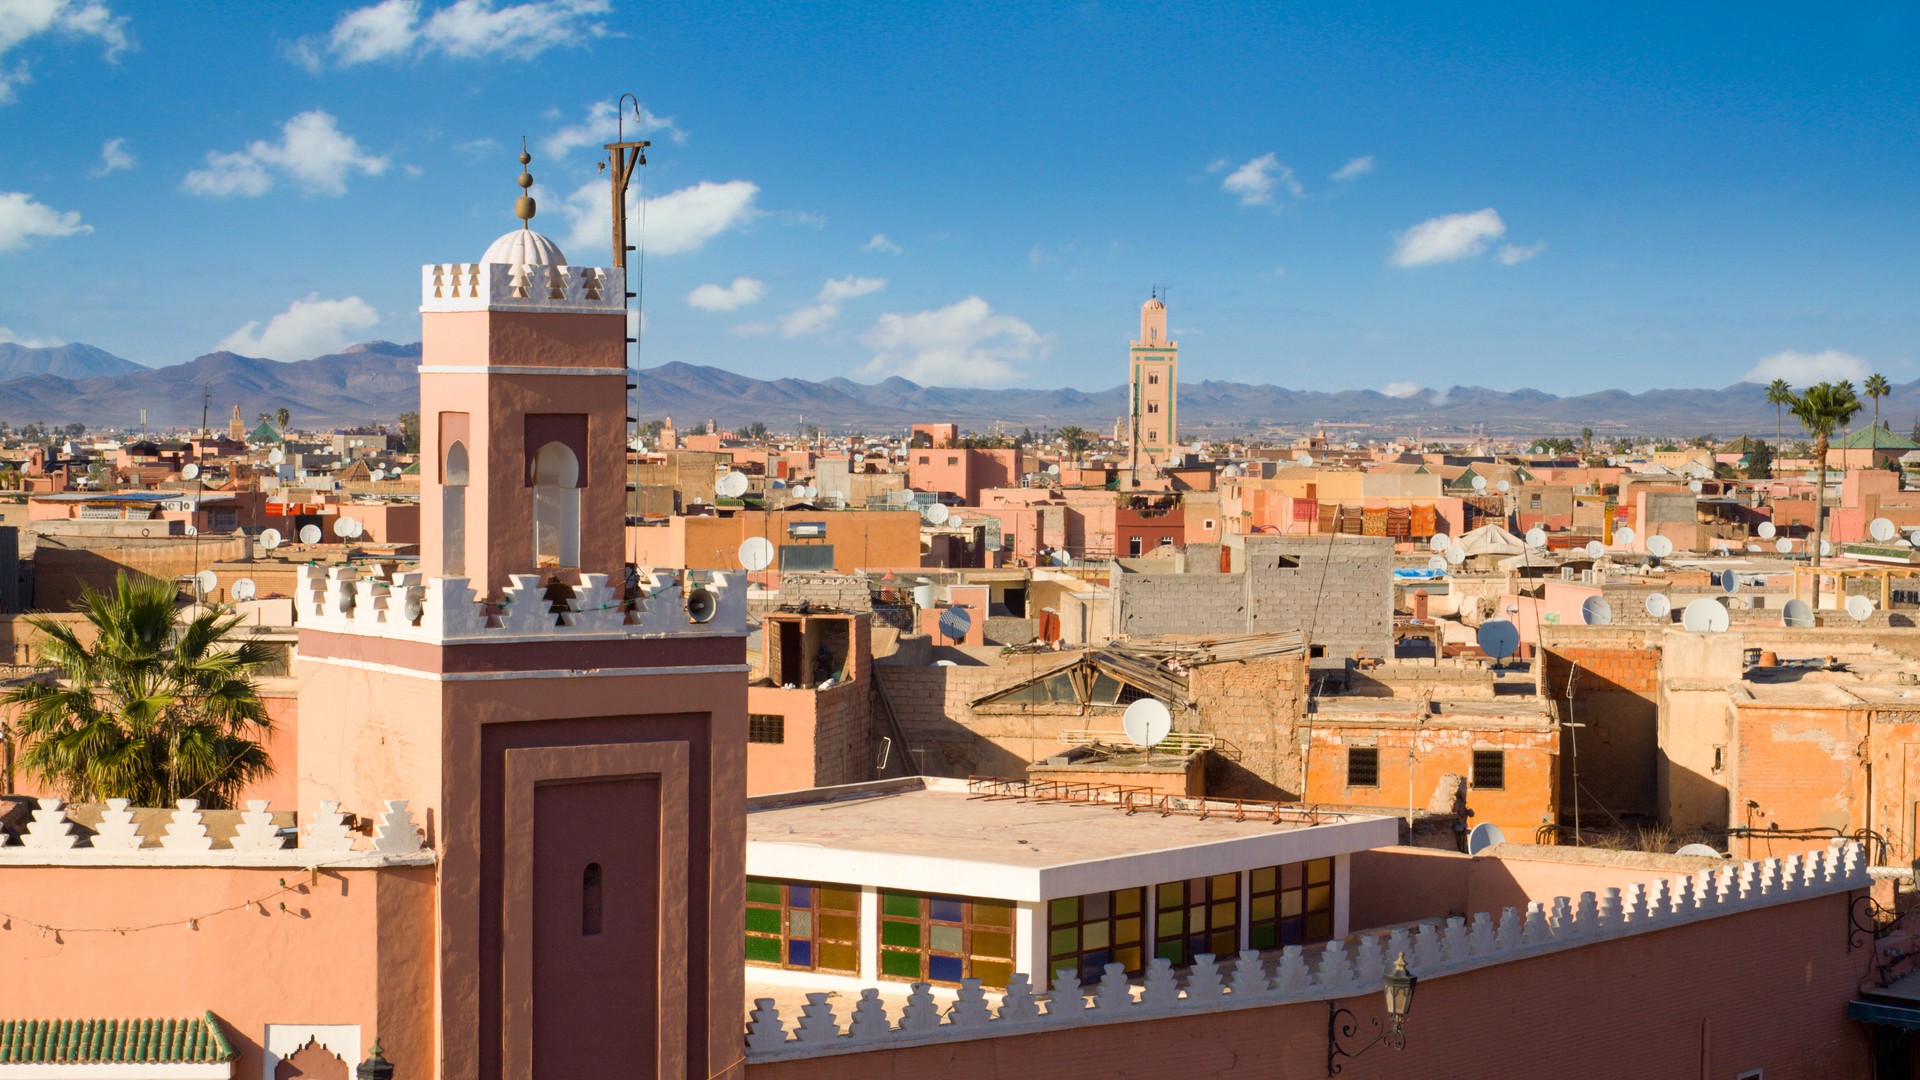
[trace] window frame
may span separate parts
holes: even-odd
[[[1075,968],[1083,985],[1098,981],[1103,976],[1105,964],[1119,961],[1128,975],[1143,974],[1148,959],[1147,938],[1152,926],[1147,916],[1145,885],[1131,888],[1046,900],[1047,925],[1048,976],[1065,967]],[[1104,946],[1090,949],[1086,947],[1088,927],[1100,927],[1106,942]],[[1106,916],[1089,918],[1087,900],[1103,897]],[[1060,935],[1070,931],[1075,935],[1073,949],[1056,951]],[[1123,923],[1134,923],[1132,941],[1121,941]],[[1060,906],[1069,901],[1075,904],[1072,917],[1063,917]],[[1131,897],[1133,910],[1122,912],[1122,905],[1125,897]],[[1129,947],[1134,953],[1131,962],[1120,954]]]
[[[923,982],[944,986],[959,986],[964,978],[980,978],[982,986],[1004,990],[1011,975],[1019,969],[1015,901],[878,889],[876,940],[878,978],[894,982]],[[1005,957],[995,953],[976,953],[976,937],[980,935],[1004,936],[1008,947]],[[934,948],[934,930],[957,929],[960,935],[959,950]],[[918,918],[889,912],[889,898],[917,901]],[[917,975],[889,969],[889,957],[917,956]],[[935,960],[959,960],[959,975],[951,979],[935,976]],[[889,927],[914,927],[914,944],[888,940]],[[935,917],[935,903],[961,905],[961,916],[958,920]],[[978,918],[980,907],[1004,913],[1005,924],[989,922]],[[978,971],[978,964],[1005,965],[1004,979],[991,970]]]
[[[1236,956],[1240,948],[1240,873],[1229,873],[1161,883],[1155,886],[1155,915],[1152,928],[1153,958],[1167,958],[1176,966],[1189,966],[1200,953],[1209,952],[1218,957]],[[1193,933],[1191,919],[1196,908],[1207,914],[1207,928],[1198,934]],[[1178,934],[1163,933],[1167,918],[1177,913],[1181,920]],[[1167,904],[1165,890],[1178,887],[1181,891],[1181,903]],[[1193,900],[1193,887],[1197,882],[1204,885],[1205,899],[1197,904]],[[1224,907],[1229,917],[1226,926],[1216,925],[1216,917]],[[1222,883],[1232,882],[1232,891],[1224,896],[1216,891]],[[1195,948],[1195,937],[1206,936],[1206,948]],[[1222,948],[1216,935],[1229,934],[1227,946]]]
[[[745,963],[752,966],[816,972],[859,977],[862,947],[860,910],[861,892],[860,886],[767,878],[748,877],[746,881],[746,914],[743,918],[743,936],[746,942]],[[801,939],[806,945],[806,963],[793,962],[793,912],[803,912],[808,934]],[[851,967],[828,967],[821,964],[821,945],[851,950]],[[778,943],[779,963],[753,958],[751,948],[755,941],[773,941]],[[852,935],[825,936],[825,918],[851,918]],[[752,926],[755,912],[775,912],[778,932]],[[827,891],[849,894],[852,907],[827,907],[823,901]],[[779,903],[754,898],[756,888],[770,885],[778,889]],[[795,888],[809,890],[805,903],[795,905],[793,901]]]
[[[1248,874],[1248,948],[1271,949],[1294,945],[1318,944],[1333,939],[1337,862],[1331,855],[1320,859],[1253,869]],[[1272,914],[1263,914],[1263,901],[1270,897]],[[1322,929],[1312,924],[1318,916],[1325,916]],[[1289,914],[1288,896],[1298,897]],[[1316,881],[1315,874],[1323,871],[1324,878]],[[1289,924],[1297,928],[1297,933],[1289,933]],[[1265,875],[1271,875],[1271,881],[1262,881]]]
[[[1347,746],[1346,771],[1346,788],[1365,788],[1376,789],[1380,787],[1379,776],[1379,746]],[[1363,782],[1355,778],[1357,757],[1361,755],[1371,758],[1367,771],[1371,772],[1371,782]]]
[[[784,745],[784,726],[785,716],[781,714],[772,714],[750,713],[747,740],[750,745]],[[770,728],[773,732],[774,738],[756,737],[756,731],[764,735]]]
[[[1478,748],[1473,751],[1471,775],[1472,789],[1494,791],[1505,790],[1505,756],[1506,752],[1504,748]],[[1498,776],[1494,783],[1482,783],[1483,768]]]

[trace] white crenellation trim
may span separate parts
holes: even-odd
[[[341,1059],[350,1071],[361,1062],[361,1029],[355,1024],[267,1024],[263,1040],[263,1080],[273,1080],[282,1060],[293,1055],[310,1042],[316,1043]]]
[[[149,838],[141,836],[128,799],[108,799],[93,837],[81,838],[59,801],[46,798],[19,844],[8,844],[0,833],[0,866],[48,865],[77,866],[371,867],[385,865],[430,865],[435,861],[405,800],[386,800],[382,811],[374,815],[374,834],[370,839],[352,832],[338,802],[322,801],[317,811],[307,816],[305,833],[294,846],[274,823],[269,800],[249,800],[228,847],[216,849],[196,800],[179,799],[156,846],[145,846]]]
[[[542,574],[513,574],[494,615],[464,576],[426,578],[418,571],[402,572],[391,583],[362,575],[351,566],[306,566],[300,567],[296,594],[301,625],[331,632],[447,644],[548,640],[557,637],[569,640],[738,636],[746,634],[746,589],[744,580],[724,571],[649,571],[640,583],[643,598],[635,610],[626,609],[608,574],[585,573],[567,606],[558,609],[546,599]],[[685,599],[688,584],[713,596],[716,613],[705,623],[695,623],[686,614]],[[421,612],[417,622],[407,618],[406,593],[417,593]]]
[[[876,989],[863,990],[845,1030],[825,1031],[833,1019],[828,995],[813,993],[792,1039],[769,998],[757,1000],[746,1040],[749,1064],[1021,1033],[1034,1025],[1075,1026],[1160,1019],[1183,1012],[1225,1010],[1319,1001],[1378,993],[1383,973],[1402,955],[1422,981],[1725,915],[1828,896],[1868,887],[1872,883],[1858,845],[1849,843],[1799,858],[1722,866],[1700,873],[1613,889],[1505,908],[1497,920],[1487,912],[1423,922],[1410,934],[1405,927],[1359,935],[1351,951],[1348,940],[1336,939],[1323,945],[1316,965],[1309,965],[1300,945],[1283,948],[1275,975],[1269,981],[1260,951],[1242,951],[1223,980],[1219,960],[1199,955],[1181,988],[1167,960],[1152,959],[1137,994],[1120,964],[1110,964],[1091,995],[1080,992],[1077,972],[1066,968],[1053,975],[1059,991],[1037,999],[1025,974],[1014,975],[997,1014],[988,1011],[977,979],[963,980],[958,1000],[942,1023],[926,983],[915,983],[904,1014],[892,1027]],[[1772,884],[1743,893],[1739,886],[1749,881]]]
[[[73,849],[79,840],[74,834],[75,825],[67,818],[62,800],[54,797],[41,797],[21,841],[24,846],[48,851]]]
[[[422,268],[422,312],[498,311],[531,311],[594,314],[624,313],[626,309],[624,269],[610,268],[489,263],[426,264]]]

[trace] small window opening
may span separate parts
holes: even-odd
[[[1504,789],[1504,750],[1475,750],[1473,756],[1472,777],[1473,787],[1495,790]]]
[[[1347,753],[1348,787],[1375,787],[1379,785],[1378,775],[1379,753],[1377,747],[1349,747]]]
[[[602,933],[602,868],[598,862],[588,864],[583,873],[582,912],[582,936],[593,936]]]

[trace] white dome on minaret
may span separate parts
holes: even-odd
[[[553,240],[524,226],[501,236],[490,245],[480,261],[484,263],[520,266],[529,265],[569,265],[563,252]]]

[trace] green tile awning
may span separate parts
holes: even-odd
[[[172,1019],[0,1020],[0,1076],[7,1065],[114,1064],[225,1064],[236,1056],[215,1017],[209,1011],[198,1018]]]

